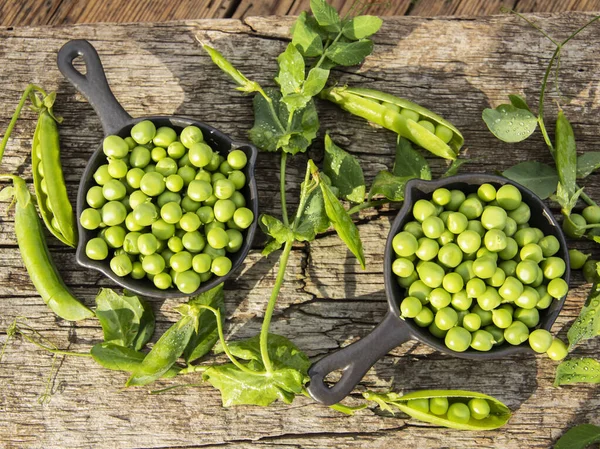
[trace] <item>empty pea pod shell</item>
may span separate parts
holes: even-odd
[[[94,313],[80,302],[72,295],[63,282],[53,263],[46,244],[41,224],[30,194],[24,181],[20,177],[11,176],[14,185],[16,202],[15,211],[15,233],[23,262],[36,289],[44,301],[54,313],[65,320],[76,321],[92,317]]]
[[[77,236],[72,207],[68,198],[60,158],[60,146],[57,122],[45,108],[39,115],[33,140],[32,157],[32,168],[35,192],[40,213],[47,228],[54,236],[67,245],[75,247],[77,243]],[[46,178],[45,189],[42,189],[42,182]]]
[[[509,408],[498,400],[490,396],[481,393],[459,390],[423,390],[401,395],[394,393],[380,394],[368,391],[363,393],[364,399],[375,401],[384,409],[391,410],[390,404],[396,407],[403,412],[412,417],[421,421],[449,428],[464,430],[491,430],[499,428],[505,425],[511,417],[511,412]],[[431,399],[433,398],[447,398],[450,404],[457,402],[461,402],[467,404],[470,399],[483,399],[487,401],[490,407],[490,414],[486,418],[478,420],[471,417],[467,423],[458,423],[450,420],[444,415],[436,415],[429,412],[424,412],[408,406],[408,401],[418,399]]]
[[[372,89],[343,87],[335,87],[321,91],[321,97],[337,104],[347,111],[393,131],[438,156],[453,160],[457,158],[458,153],[464,142],[463,136],[455,126],[437,114],[411,101]],[[451,136],[447,143],[430,130],[423,126],[419,122],[407,117],[400,112],[405,109],[418,114],[420,119],[430,122],[435,128],[444,127],[451,132]],[[386,103],[395,106],[394,110],[385,106]]]

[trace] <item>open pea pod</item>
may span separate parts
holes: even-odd
[[[72,207],[68,197],[60,159],[59,135],[56,120],[48,109],[43,108],[40,112],[33,140],[32,157],[32,171],[37,202],[40,213],[47,228],[54,236],[67,245],[75,247],[77,243],[77,236]]]
[[[337,104],[347,111],[393,131],[438,156],[453,160],[457,158],[458,153],[464,142],[463,136],[455,126],[437,114],[411,101],[372,89],[343,87],[335,87],[321,91],[321,97]]]
[[[367,392],[362,395],[367,399],[374,401],[386,408],[386,405],[393,405],[408,415],[421,421],[450,428],[462,430],[491,430],[499,428],[506,424],[511,416],[511,412],[509,408],[501,402],[491,396],[480,393],[460,390],[425,390],[409,393],[401,396],[395,393],[381,394],[371,392]],[[480,420],[471,417],[467,423],[459,423],[449,420],[446,415],[436,415],[429,412],[424,412],[408,406],[408,401],[418,399],[431,399],[433,398],[446,398],[450,404],[457,402],[461,402],[467,404],[470,399],[483,399],[487,401],[490,407],[490,413],[487,417]]]

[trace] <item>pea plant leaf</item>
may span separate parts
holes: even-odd
[[[323,195],[324,204],[326,213],[333,226],[341,240],[345,243],[351,252],[355,255],[363,269],[365,269],[365,261],[362,244],[358,230],[349,215],[340,202],[336,197],[329,186],[324,182],[318,182]]]
[[[294,113],[288,133],[281,127],[281,123],[287,123],[289,115],[289,110],[286,104],[281,101],[281,93],[275,89],[267,89],[266,93],[271,100],[273,108],[269,107],[269,102],[261,95],[254,95],[254,108],[255,120],[253,128],[249,132],[250,138],[254,144],[262,150],[271,152],[281,150],[291,154],[305,151],[316,136],[319,126],[318,117],[314,103],[311,99],[305,106]],[[277,117],[272,114],[274,109]]]
[[[298,49],[303,56],[308,57],[315,57],[320,56],[323,52],[323,45],[321,37],[316,29],[318,26],[315,22],[314,18],[310,17],[304,10],[299,16],[291,30],[292,42]]]
[[[329,32],[336,33],[340,31],[341,27],[341,20],[336,10],[324,0],[310,0],[310,8],[318,24],[325,30]]]
[[[383,22],[379,17],[368,15],[361,15],[353,18],[345,23],[342,28],[342,32],[345,37],[351,40],[359,40],[370,36],[376,33],[380,28]]]
[[[587,152],[577,157],[577,178],[581,179],[587,177],[594,171],[600,167],[600,152]]]
[[[11,200],[11,202],[14,197],[14,195],[15,191],[13,186],[7,186],[0,190],[0,201],[4,201]]]
[[[381,171],[376,175],[368,195],[369,200],[376,195],[381,195],[392,201],[403,201],[404,197],[405,185],[410,179],[414,179],[414,176],[406,176],[404,177],[396,176],[388,171]]]
[[[485,108],[483,112],[482,117],[488,128],[497,138],[505,142],[511,143],[520,142],[528,138],[535,130],[537,126],[537,117],[527,109],[520,109],[511,104],[503,104],[494,109]]]
[[[360,163],[357,158],[353,156],[335,144],[327,133],[324,140],[325,144],[325,153],[323,171],[331,180],[332,185],[339,189],[339,196],[355,203],[363,203],[366,191],[364,176]]]
[[[510,101],[513,106],[519,109],[528,110],[526,111],[531,111],[530,107],[529,107],[524,98],[519,95],[515,94],[511,94],[509,95],[508,96]]]
[[[96,298],[96,314],[103,330],[105,341],[114,343],[121,346],[128,347],[132,345],[139,331],[140,322],[144,314],[144,309],[137,296],[132,296],[120,295],[110,289],[102,288]]]
[[[204,309],[200,309],[198,313],[198,322],[197,329],[193,333],[183,353],[183,357],[188,364],[206,355],[214,346],[218,339],[217,320],[215,314],[208,310]],[[221,314],[221,320],[224,320],[225,309],[224,304],[224,299],[223,284],[219,284],[217,287],[202,293],[188,302],[192,305],[205,305],[220,310]]]
[[[582,188],[573,193],[575,194],[570,195],[566,188],[564,188],[560,180],[557,186],[556,197],[557,202],[561,205],[562,213],[566,216],[570,216],[571,210],[575,207],[580,195],[583,191],[583,188]]]
[[[553,449],[583,449],[595,443],[600,442],[600,426],[589,424],[583,424],[571,428],[559,439]]]
[[[92,347],[91,352],[92,357],[98,364],[107,369],[118,371],[133,372],[139,368],[146,355],[145,353],[111,343],[102,342],[97,344]],[[180,370],[178,366],[173,366],[163,374],[162,378],[167,378],[174,377]]]
[[[456,159],[452,161],[452,162],[444,174],[442,174],[441,178],[445,178],[451,176],[455,176],[463,165],[471,162],[471,160],[463,158],[461,159]]]
[[[555,136],[555,152],[556,168],[559,178],[560,183],[565,191],[564,196],[568,199],[567,204],[575,193],[576,189],[576,177],[577,161],[576,146],[573,129],[570,123],[564,114],[562,110],[559,110],[556,123]],[[566,206],[561,203],[563,210]]]
[[[138,298],[143,308],[143,313],[140,319],[139,329],[137,335],[132,343],[132,347],[136,350],[142,349],[151,338],[155,330],[155,318],[153,310],[151,305],[146,301],[140,298]]]
[[[291,403],[296,395],[302,393],[304,384],[308,381],[307,371],[310,365],[308,358],[287,338],[273,334],[269,334],[268,343],[268,350],[274,368],[273,372],[267,375],[264,371],[260,349],[260,335],[246,340],[230,342],[228,346],[232,354],[237,358],[249,361],[248,365],[255,373],[244,372],[232,364],[216,366],[210,368],[204,372],[203,378],[221,391],[223,406],[227,407],[241,404],[267,406],[278,399],[286,403]],[[217,353],[223,350],[219,344],[215,349]]]
[[[569,342],[569,350],[570,350],[581,341],[600,335],[600,285],[596,284],[593,284],[588,295],[586,302],[580,312],[579,316],[570,328],[567,334]]]
[[[426,159],[416,150],[412,146],[411,141],[400,136],[397,140],[395,160],[392,173],[396,176],[401,177],[413,177],[428,180],[432,180],[431,171]]]
[[[318,95],[325,86],[331,71],[317,67],[310,70],[306,79],[302,87],[302,94],[305,96],[310,97]]]
[[[564,361],[559,364],[556,371],[554,386],[564,385],[578,383],[600,383],[600,362],[597,361],[591,358],[577,358]]]
[[[262,253],[265,256],[280,248],[286,242],[293,239],[294,235],[290,227],[285,225],[281,221],[276,218],[266,214],[262,214],[259,221],[259,224],[264,233],[273,238],[273,241],[266,246]]]
[[[556,191],[557,185],[559,179],[555,168],[536,161],[526,161],[510,168],[502,173],[503,176],[516,182],[526,187],[534,192],[541,199],[546,199]]]
[[[319,189],[314,189],[309,195],[303,212],[299,224],[296,229],[295,234],[296,241],[310,241],[314,240],[317,234],[324,232],[330,227],[330,221],[326,214],[322,191]]]
[[[277,59],[279,66],[279,70],[275,80],[280,86],[282,95],[284,96],[295,93],[299,93],[305,78],[305,68],[304,59],[301,54],[293,43],[290,43],[284,52],[279,55]]]
[[[330,60],[339,65],[344,66],[349,66],[356,65],[362,62],[366,56],[368,56],[373,51],[373,42],[367,38],[352,42],[343,42],[339,41],[329,46],[325,52],[325,54]]]

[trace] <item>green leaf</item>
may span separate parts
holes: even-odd
[[[327,133],[325,139],[325,153],[323,171],[331,180],[332,185],[338,188],[340,196],[355,203],[362,203],[365,198],[366,189],[363,172],[359,160],[335,144]]]
[[[529,137],[535,130],[537,126],[537,117],[528,110],[518,108],[510,104],[503,104],[494,109],[485,108],[483,112],[482,117],[491,132],[499,139],[505,142],[511,143],[523,141]]]
[[[252,142],[264,151],[276,151],[280,149],[291,154],[296,154],[300,152],[305,152],[317,134],[319,127],[318,117],[313,99],[308,102],[304,108],[295,111],[287,135],[281,127],[280,123],[288,123],[289,111],[285,103],[281,101],[281,93],[275,89],[268,89],[267,93],[272,102],[273,107],[278,117],[274,117],[268,102],[262,95],[255,95],[254,100],[254,107],[255,123],[249,134]]]
[[[376,195],[381,195],[392,201],[404,201],[404,192],[406,183],[415,177],[400,177],[394,175],[388,171],[381,171],[376,175],[368,195],[369,200]]]
[[[217,50],[207,45],[202,44],[203,48],[207,51],[213,62],[216,65],[224,72],[231,77],[233,81],[239,85],[238,90],[248,93],[255,92],[259,92],[261,89],[259,84],[250,80],[238,70]]]
[[[282,244],[278,242],[275,240],[270,240],[265,246],[261,254],[266,257],[267,256],[281,248]]]
[[[583,187],[570,196],[568,192],[564,187],[560,180],[557,186],[556,198],[557,202],[561,205],[562,213],[566,216],[570,216],[571,210],[575,207],[580,195],[583,191]]]
[[[556,386],[578,383],[600,383],[600,362],[597,361],[591,358],[577,358],[564,361],[559,364],[556,371],[556,376],[554,384]]]
[[[326,214],[322,191],[319,189],[315,189],[310,193],[300,221],[295,233],[295,238],[299,241],[310,241],[314,240],[317,234],[324,232],[330,227],[330,221]]]
[[[266,406],[279,399],[286,403],[291,403],[295,395],[302,393],[302,387],[308,380],[307,371],[310,366],[310,362],[304,353],[297,348],[289,339],[275,334],[269,334],[268,343],[268,351],[275,370],[268,375],[264,372],[248,373],[243,371],[231,364],[223,365],[209,368],[202,376],[222,392],[223,406],[246,404]],[[260,349],[260,334],[249,339],[231,342],[228,345],[230,351],[236,358],[251,361],[247,366],[257,371],[264,371]],[[222,348],[219,343],[215,349],[217,353],[222,352]]]
[[[283,96],[295,93],[300,93],[301,88],[305,77],[305,68],[304,59],[296,47],[291,42],[287,47],[285,51],[278,56],[279,71],[274,80],[281,86],[281,92]]]
[[[287,106],[289,110],[293,110],[294,111],[299,110],[305,107],[307,103],[311,100],[311,97],[300,93],[292,93],[294,94],[289,94],[282,97],[282,102]]]
[[[363,15],[361,16],[357,16],[345,23],[342,29],[342,32],[345,37],[351,40],[358,40],[375,34],[380,28],[383,22],[379,17],[368,15]]]
[[[144,313],[144,309],[137,296],[131,296],[119,295],[111,289],[106,288],[102,288],[96,298],[97,308],[95,312],[99,320],[103,330],[105,341],[114,343],[121,346],[128,347],[132,345],[138,333],[140,322]]]
[[[508,96],[510,101],[513,106],[519,109],[523,109],[529,111],[531,111],[524,98],[523,99],[520,95],[512,94]]]
[[[113,343],[107,343],[105,342],[94,345],[91,350],[91,355],[96,362],[105,368],[118,371],[133,372],[139,368],[146,355],[145,353],[137,351],[133,349],[117,345]],[[180,371],[179,367],[174,366],[161,376],[164,378],[174,377]]]
[[[418,178],[427,180],[431,180],[431,171],[426,159],[417,150],[413,149],[412,145],[409,140],[399,136],[397,140],[395,160],[393,171],[394,176],[403,177]]]
[[[329,59],[339,65],[346,66],[352,66],[360,63],[373,51],[373,42],[368,39],[363,39],[353,42],[343,42],[339,41],[328,47],[325,53]]]
[[[362,394],[366,399],[374,401],[384,409],[393,413],[395,407],[408,415],[421,421],[431,423],[435,425],[462,430],[490,430],[499,428],[505,425],[511,417],[510,409],[496,398],[481,393],[458,390],[424,390],[410,393],[400,396],[395,393],[380,394],[368,391]],[[468,422],[464,423],[458,423],[447,419],[446,415],[435,415],[431,413],[418,410],[409,406],[408,401],[416,399],[430,399],[433,398],[446,398],[453,402],[462,402],[466,404],[471,399],[477,398],[486,400],[490,406],[490,413],[488,417],[480,420],[470,418]]]
[[[307,13],[304,10],[299,16],[291,30],[292,38],[292,42],[305,57],[315,57],[320,56],[323,52],[323,46],[321,37],[315,28],[317,26],[313,18],[308,17]]]
[[[315,67],[310,70],[302,88],[302,93],[306,96],[312,97],[318,95],[325,86],[329,76],[330,71],[319,67]]]
[[[600,152],[587,152],[577,157],[577,178],[585,178],[591,174],[594,171],[600,167]]]
[[[471,162],[471,160],[467,159],[454,159],[451,164],[446,171],[440,178],[444,178],[456,175],[461,167],[465,164]]]
[[[364,270],[365,268],[365,261],[362,244],[358,230],[347,212],[328,186],[324,182],[320,182],[319,185],[323,194],[325,210],[327,215],[338,235],[356,257]]]
[[[219,339],[218,333],[216,316],[212,311],[204,309],[200,309],[198,313],[198,330],[193,333],[183,353],[184,358],[188,364],[202,357],[211,350]],[[193,298],[189,303],[193,306],[202,305],[208,306],[220,310],[221,314],[221,319],[224,320],[225,309],[224,306],[224,297],[223,284],[219,284],[218,286]]]
[[[280,220],[267,214],[262,214],[259,223],[263,232],[272,237],[281,245],[288,241],[293,239],[293,233],[289,226],[284,225]]]
[[[559,439],[553,449],[584,449],[592,444],[600,442],[600,426],[589,424],[581,424],[570,429]]]
[[[142,306],[144,311],[140,320],[139,330],[132,344],[133,348],[139,351],[141,349],[145,346],[145,345],[151,338],[155,330],[155,318],[153,310],[151,305],[146,301],[140,298],[138,298]]]
[[[183,353],[194,331],[196,321],[193,316],[188,316],[183,317],[168,329],[155,344],[152,349],[145,357],[140,366],[135,370],[127,381],[126,386],[134,386],[145,385],[154,381],[161,377],[174,365],[177,360]]]
[[[570,328],[567,334],[569,342],[569,350],[570,350],[581,341],[600,335],[600,286],[597,284],[593,284],[585,304],[576,320]]]
[[[310,6],[311,10],[318,24],[325,30],[329,32],[339,32],[341,28],[341,20],[336,10],[324,0],[310,0]]]
[[[6,201],[11,200],[14,198],[15,192],[14,187],[12,186],[7,186],[0,190],[0,201]]]
[[[214,387],[220,390],[222,398],[222,406],[227,407],[238,405],[252,405],[267,406],[278,400],[288,404],[292,403],[295,395],[301,393],[304,382],[304,376],[296,370],[290,368],[276,369],[267,376],[259,373],[249,373],[241,370],[231,363],[208,368],[203,374],[203,380],[207,381]]]
[[[559,110],[556,123],[555,136],[555,153],[556,167],[560,182],[565,190],[566,196],[570,199],[575,194],[576,188],[576,177],[577,161],[576,146],[574,134],[572,127],[562,110]]]
[[[503,172],[503,176],[516,182],[530,189],[541,199],[546,199],[556,191],[558,180],[558,175],[555,168],[539,162],[533,161],[528,161],[516,165]]]

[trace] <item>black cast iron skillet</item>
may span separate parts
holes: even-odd
[[[326,405],[331,405],[340,401],[349,394],[375,362],[394,348],[412,339],[420,341],[440,351],[460,358],[481,360],[498,358],[520,353],[533,353],[532,349],[526,344],[515,346],[505,343],[486,352],[481,352],[470,349],[461,353],[452,351],[446,347],[442,339],[436,338],[425,328],[418,327],[412,319],[404,320],[400,318],[399,304],[405,296],[405,290],[399,286],[391,268],[395,257],[392,245],[393,238],[407,222],[412,221],[412,207],[418,199],[430,199],[434,190],[441,187],[460,190],[467,194],[475,192],[482,183],[490,183],[496,187],[506,184],[511,184],[517,187],[531,210],[530,226],[541,228],[545,235],[554,235],[560,243],[560,249],[556,256],[562,258],[566,264],[564,279],[568,284],[570,270],[567,244],[559,225],[546,205],[530,190],[508,179],[493,175],[479,174],[466,174],[433,181],[413,180],[407,183],[404,204],[393,222],[386,242],[384,264],[384,278],[389,310],[380,324],[369,334],[360,340],[317,361],[309,370],[310,382],[307,390],[315,400]],[[548,309],[540,311],[540,321],[539,328],[550,330],[565,301],[565,297],[555,300]],[[337,370],[342,370],[341,380],[329,388],[324,382],[325,376]]]
[[[219,277],[215,276],[207,282],[202,284],[192,296],[210,289],[229,278],[241,264],[249,252],[256,229],[258,213],[258,196],[254,173],[257,151],[254,146],[235,142],[217,129],[191,118],[176,116],[153,116],[133,118],[126,112],[114,96],[109,86],[99,57],[93,46],[87,40],[72,40],[65,44],[58,53],[57,62],[59,70],[90,103],[100,118],[105,135],[118,135],[124,138],[130,135],[131,128],[138,122],[144,120],[151,120],[157,127],[168,126],[179,132],[186,126],[193,125],[201,129],[205,140],[214,150],[225,156],[234,149],[241,149],[247,156],[248,162],[244,170],[248,184],[240,191],[246,199],[247,207],[253,211],[255,219],[249,228],[244,231],[244,244],[238,252],[228,255],[232,261],[232,270],[225,276]],[[109,260],[99,261],[92,260],[85,255],[86,243],[98,233],[84,229],[78,222],[79,241],[76,253],[76,259],[80,265],[98,270],[118,284],[132,291],[143,295],[161,298],[186,296],[175,288],[159,291],[149,279],[135,280],[129,276],[117,277],[110,268]],[[95,184],[93,175],[99,166],[108,162],[100,144],[90,158],[79,186],[76,211],[78,219],[86,206],[86,192]],[[85,76],[74,67],[73,60],[79,56],[83,57],[86,68]]]

